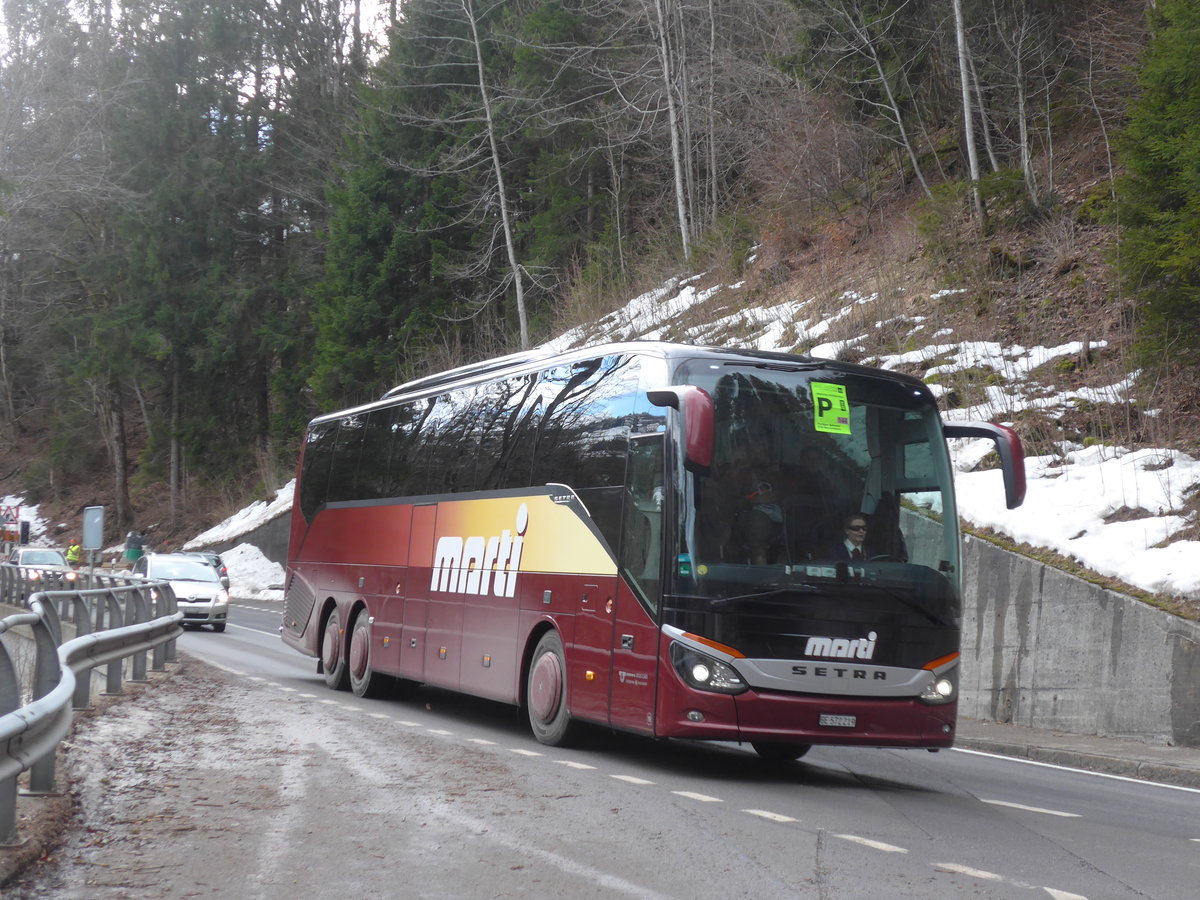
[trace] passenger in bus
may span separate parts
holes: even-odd
[[[771,464],[763,450],[744,450],[735,454],[722,478],[722,519],[730,524],[724,543],[724,561],[766,565],[780,561],[785,552],[785,518],[782,500],[788,495],[782,484],[784,480],[782,472]]]
[[[844,538],[831,549],[830,557],[836,560],[865,560],[871,557],[870,551],[867,545],[868,528],[866,516],[860,513],[847,516],[844,523]]]

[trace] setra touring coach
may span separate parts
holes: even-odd
[[[960,540],[947,438],[987,438],[994,442],[1009,508],[1022,503],[1025,486],[1021,443],[1009,428],[987,423],[945,423],[927,386],[908,375],[804,356],[635,341],[563,352],[533,351],[472,365],[398,386],[376,402],[316,418],[306,432],[292,515],[282,637],[287,644],[314,657],[329,686],[366,696],[391,683],[424,683],[521,706],[538,741],[561,745],[587,723],[657,737],[747,742],[766,758],[796,758],[815,744],[948,748],[955,738],[960,642]]]

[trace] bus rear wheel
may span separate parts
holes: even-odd
[[[561,639],[556,631],[549,631],[540,638],[528,669],[526,699],[528,718],[533,734],[540,743],[552,746],[561,746],[568,742],[573,732],[573,724],[568,713],[566,701],[566,674],[565,655]]]
[[[752,747],[761,758],[770,762],[789,762],[799,759],[809,752],[811,744],[779,742],[752,742]]]
[[[335,690],[346,690],[349,686],[349,673],[346,659],[344,635],[339,612],[335,607],[330,613],[326,621],[321,646],[321,661],[326,685]]]
[[[369,617],[366,609],[361,609],[354,618],[349,644],[347,667],[350,688],[354,695],[362,698],[379,696],[383,690],[386,677],[372,670],[371,663]]]

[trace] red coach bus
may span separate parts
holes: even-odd
[[[955,732],[960,631],[960,545],[946,437],[987,437],[996,443],[1010,509],[1024,499],[1024,467],[1020,441],[1008,428],[984,423],[944,425],[927,386],[912,377],[855,365],[783,354],[637,342],[555,353],[533,351],[465,367],[396,387],[377,402],[314,419],[308,428],[297,482],[287,568],[283,640],[315,658],[329,686],[367,696],[388,683],[426,683],[523,706],[537,740],[553,746],[568,741],[580,721],[653,736],[749,742],[763,756],[795,759],[815,743],[934,748],[951,746]]]

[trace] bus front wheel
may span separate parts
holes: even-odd
[[[335,606],[327,618],[322,639],[321,660],[326,685],[335,690],[346,690],[349,686],[349,675],[346,657],[344,635],[339,613]]]
[[[540,640],[534,652],[528,672],[526,698],[528,718],[532,731],[539,742],[551,746],[560,746],[567,743],[573,730],[566,702],[566,674],[565,655],[561,639],[556,631],[548,631]]]

